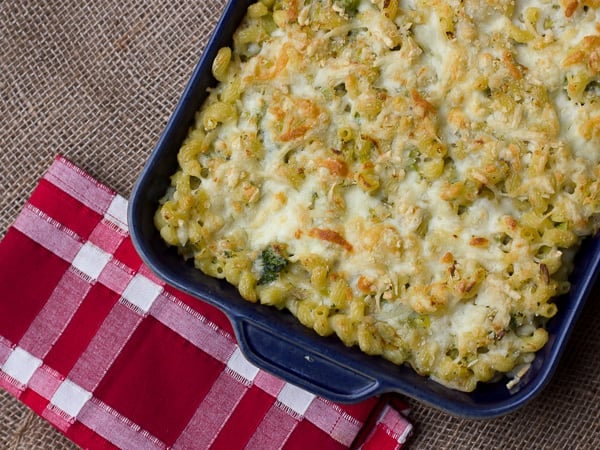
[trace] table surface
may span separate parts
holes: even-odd
[[[224,0],[193,1],[185,0],[55,0],[51,1],[0,1],[0,187],[0,238],[4,234],[56,154],[61,153],[99,180],[126,196],[130,194],[133,184],[165,125],[224,6]],[[594,295],[587,304],[570,340],[566,353],[548,387],[532,402],[510,416],[484,421],[459,419],[414,402],[411,417],[416,429],[411,448],[600,448],[600,337],[597,320],[600,316],[599,295]],[[0,391],[0,448],[43,448],[68,449],[76,447],[46,423],[5,392]]]

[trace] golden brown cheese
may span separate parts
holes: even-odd
[[[545,0],[490,1],[468,0],[262,0],[250,6],[230,48],[221,49],[212,67],[217,80],[178,156],[180,167],[154,218],[163,238],[205,273],[236,285],[244,299],[288,309],[304,324],[322,335],[336,333],[343,342],[398,363],[408,363],[417,371],[453,388],[468,391],[502,373],[512,373],[517,381],[547,339],[544,323],[558,311],[552,298],[568,291],[573,252],[583,237],[598,231],[600,207],[600,34],[598,1],[564,2],[560,8]]]

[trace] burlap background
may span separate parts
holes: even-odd
[[[0,215],[0,238],[14,219],[39,179],[57,153],[62,153],[100,180],[126,196],[164,126],[223,7],[225,0],[51,0],[0,0]],[[600,447],[600,336],[598,329],[600,303],[596,295],[588,303],[556,375],[541,396],[523,409],[507,417],[482,422],[457,419],[415,403],[412,416],[417,430],[411,448],[502,448],[591,449]],[[43,449],[66,449],[76,447],[5,392],[0,391],[0,448]]]

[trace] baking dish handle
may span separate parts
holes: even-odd
[[[239,345],[246,358],[255,365],[296,385],[319,396],[338,402],[356,402],[368,398],[381,392],[382,387],[379,381],[346,365],[335,359],[317,352],[300,342],[291,340],[253,321],[244,318],[233,321]]]

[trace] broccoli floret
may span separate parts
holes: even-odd
[[[281,250],[277,246],[270,245],[263,250],[260,257],[262,261],[262,267],[261,276],[257,284],[267,284],[277,279],[281,271],[285,268],[289,261],[281,254]]]

